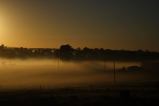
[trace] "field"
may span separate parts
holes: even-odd
[[[42,88],[29,90],[19,90],[5,91],[1,91],[0,96],[0,104],[3,106],[9,106],[13,105],[18,106],[47,106],[60,105],[77,106],[81,106],[85,105],[89,106],[103,106],[108,105],[113,106],[117,105],[132,106],[136,106],[134,105],[141,106],[159,104],[158,102],[159,98],[159,89],[157,85],[150,86],[144,85],[146,86],[123,86],[113,85],[111,86],[99,86],[93,87],[95,86],[85,87],[64,88],[50,89],[46,89]]]

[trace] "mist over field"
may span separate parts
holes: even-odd
[[[56,59],[4,59],[0,59],[0,89],[18,89],[41,88],[39,87],[48,88],[69,87],[91,86],[102,85],[108,85],[113,84],[114,79],[114,62],[112,61],[64,61]],[[158,81],[158,78],[155,77],[155,73],[159,73],[155,70],[151,69],[144,69],[144,68],[140,71],[135,71],[121,70],[125,67],[126,68],[132,66],[142,66],[142,62],[126,62],[118,61],[115,63],[116,67],[116,76],[117,84],[126,84],[130,85],[136,83],[136,84],[141,83],[149,83],[153,81]]]

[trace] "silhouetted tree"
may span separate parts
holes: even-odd
[[[4,49],[5,47],[3,43],[0,47],[0,49]]]
[[[60,58],[65,59],[71,59],[73,57],[73,53],[74,49],[72,48],[73,47],[68,44],[64,45],[61,45],[59,50],[59,54]]]

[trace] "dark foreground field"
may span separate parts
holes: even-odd
[[[91,87],[75,88],[71,88],[51,89],[53,90],[48,89],[30,90],[7,91],[1,91],[0,96],[0,106],[52,106],[56,105],[79,106],[107,106],[105,105],[112,106],[120,105],[129,106],[136,106],[155,105],[159,104],[159,94],[158,87],[131,87],[114,87],[112,86],[111,88],[103,87]]]

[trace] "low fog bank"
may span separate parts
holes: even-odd
[[[156,62],[145,61],[143,62],[117,61],[116,62],[112,61],[63,61],[59,59],[0,59],[0,89],[11,88],[19,88],[17,89],[24,88],[38,88],[42,87],[47,88],[66,87],[77,86],[106,85],[113,84],[114,82],[114,73],[115,75],[115,79],[117,84],[132,84],[158,82],[159,80],[158,76],[159,72],[159,62],[155,61]],[[131,66],[142,67],[142,70],[136,71],[130,71],[126,69]],[[114,71],[114,64],[115,66],[115,74]]]

